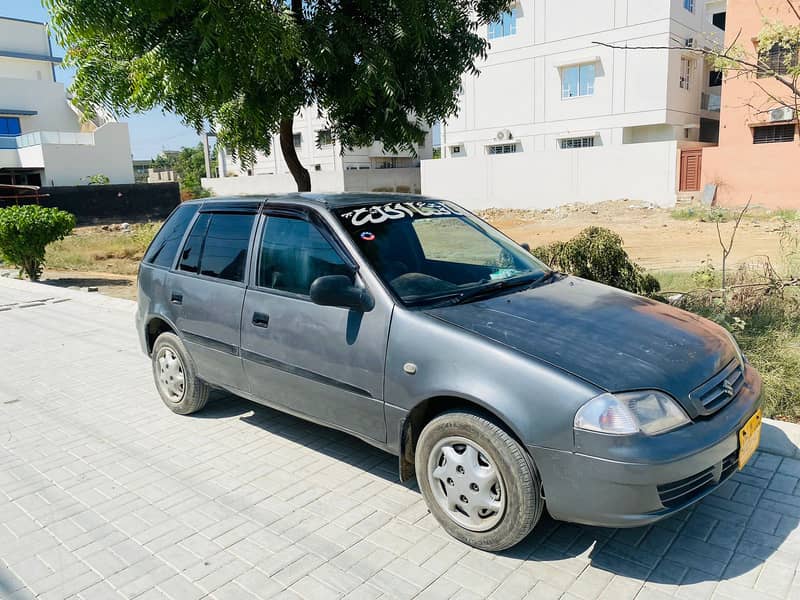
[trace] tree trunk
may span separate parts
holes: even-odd
[[[293,133],[293,118],[281,120],[280,127],[280,143],[283,156],[290,172],[296,181],[298,192],[306,192],[311,191],[311,184],[310,175],[308,171],[301,163],[297,155],[294,144]]]

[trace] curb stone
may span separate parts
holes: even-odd
[[[42,302],[43,298],[48,303],[62,302],[68,299],[92,305],[101,308],[121,311],[130,315],[136,311],[136,302],[129,300],[109,297],[101,294],[56,287],[45,284],[3,277],[0,281],[0,286],[36,294],[28,303]],[[764,418],[763,423],[759,451],[784,457],[800,459],[800,424],[791,423]],[[8,310],[15,307],[9,306],[1,306],[0,310]]]

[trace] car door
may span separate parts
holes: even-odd
[[[384,362],[392,304],[385,299],[377,297],[374,309],[366,313],[341,307],[319,306],[309,299],[310,284],[319,276],[348,274],[357,278],[353,262],[316,212],[296,211],[268,207],[264,212],[252,262],[251,284],[245,294],[242,322],[242,359],[253,395],[314,419],[378,441],[385,441],[386,435],[383,404]]]
[[[211,384],[233,390],[250,391],[242,366],[239,348],[242,307],[245,295],[248,262],[247,258],[257,217],[258,205],[221,208],[217,206],[199,212],[179,254],[176,267],[172,274],[168,292],[170,303],[175,307],[176,325],[202,379]]]

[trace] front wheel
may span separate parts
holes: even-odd
[[[173,333],[165,332],[158,337],[153,347],[152,356],[153,373],[157,389],[165,405],[172,411],[178,414],[187,415],[201,410],[207,403],[210,387],[197,377],[195,366],[179,337]]]
[[[481,415],[465,412],[448,412],[435,418],[425,426],[419,438],[415,453],[415,465],[418,482],[430,511],[444,529],[453,537],[471,546],[488,551],[499,551],[512,547],[528,535],[540,519],[544,504],[540,489],[540,480],[532,461],[524,448],[502,428]]]

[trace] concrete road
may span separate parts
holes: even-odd
[[[139,351],[132,323],[133,303],[0,278],[0,598],[171,598],[178,600],[201,598],[349,598],[508,599],[531,598],[609,599],[714,598],[743,599],[800,598],[800,486],[800,461],[762,453],[721,489],[692,510],[654,526],[630,530],[587,528],[545,520],[522,545],[498,556],[473,550],[447,537],[430,516],[416,488],[397,483],[396,459],[350,437],[236,398],[219,396],[197,417],[176,417],[163,406],[152,385],[148,361]]]

